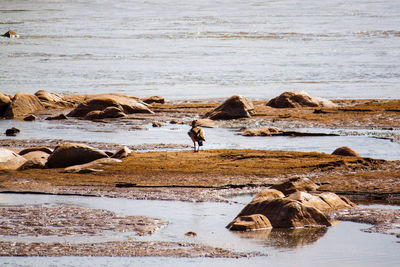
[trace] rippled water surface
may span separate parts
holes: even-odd
[[[391,0],[334,0],[330,1],[308,0],[268,0],[264,1],[254,0],[185,1],[181,0],[142,1],[120,0],[113,1],[99,0],[84,1],[46,0],[35,1],[13,0],[1,0],[0,5],[0,34],[12,28],[21,35],[19,39],[0,38],[0,92],[12,94],[19,91],[32,92],[43,89],[53,92],[76,93],[116,92],[139,96],[162,95],[169,99],[224,97],[239,93],[251,98],[263,99],[275,96],[286,90],[303,89],[313,95],[331,98],[400,98],[399,84],[400,80],[400,2]]]

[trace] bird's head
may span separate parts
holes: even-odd
[[[197,125],[197,120],[193,120],[191,124],[193,126],[191,127],[196,127]]]

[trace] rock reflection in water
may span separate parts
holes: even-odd
[[[243,238],[252,239],[258,242],[263,242],[267,247],[282,248],[300,248],[314,243],[317,241],[327,233],[328,229],[327,227],[313,227],[309,228],[301,228],[269,229],[253,231],[237,232],[233,233]]]

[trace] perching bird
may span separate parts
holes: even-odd
[[[203,129],[197,127],[197,121],[195,120],[193,121],[192,122],[192,127],[188,133],[194,144],[194,152],[199,152],[200,146],[203,146],[203,141],[205,141]],[[198,143],[197,150],[196,149],[196,142]]]

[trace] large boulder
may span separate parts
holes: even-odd
[[[283,93],[279,96],[272,99],[266,105],[276,108],[287,108],[308,107],[316,107],[335,108],[338,106],[329,100],[323,98],[311,96],[303,91],[289,91]]]
[[[20,168],[27,160],[25,158],[10,150],[2,148],[0,148],[0,170],[16,170]]]
[[[0,117],[3,116],[3,115],[11,103],[10,97],[2,93],[0,93]]]
[[[96,149],[84,144],[72,143],[66,143],[56,147],[52,154],[48,157],[47,166],[50,168],[64,168],[69,166],[85,164],[101,158],[108,158],[108,155],[104,152],[100,150]]]
[[[136,98],[120,94],[106,94],[95,96],[80,104],[75,109],[70,112],[67,116],[74,117],[85,117],[89,112],[94,111],[102,111],[109,107],[115,107],[122,111],[126,114],[141,113],[145,113],[152,114],[153,112],[147,106],[147,105]]]
[[[312,181],[310,179],[306,178],[292,178],[282,183],[271,186],[270,189],[275,189],[282,192],[283,194],[288,195],[294,193],[298,191],[311,192],[316,190],[318,186]]]
[[[227,228],[230,230],[235,231],[247,231],[252,230],[263,229],[272,228],[272,226],[270,222],[264,215],[260,214],[254,214],[252,215],[246,216],[242,216],[235,218],[232,222],[228,224]]]
[[[246,118],[251,117],[251,114],[254,113],[254,107],[251,101],[243,96],[239,95],[234,95],[225,101],[219,106],[213,110],[205,114],[204,118],[215,120],[225,120],[241,118]]]
[[[345,146],[344,147],[340,147],[336,149],[332,152],[332,156],[333,155],[347,156],[360,157],[360,154],[355,151],[349,147]]]
[[[264,215],[270,222],[274,228],[290,228],[294,227],[317,226],[331,226],[331,223],[326,215],[322,212],[314,207],[303,204],[298,201],[286,198],[258,201],[253,201],[246,206],[239,214],[237,217],[258,214]]]
[[[32,94],[24,93],[17,93],[12,99],[12,101],[5,112],[4,116],[8,118],[22,117],[33,113],[44,109],[45,107],[40,101],[38,97]]]

